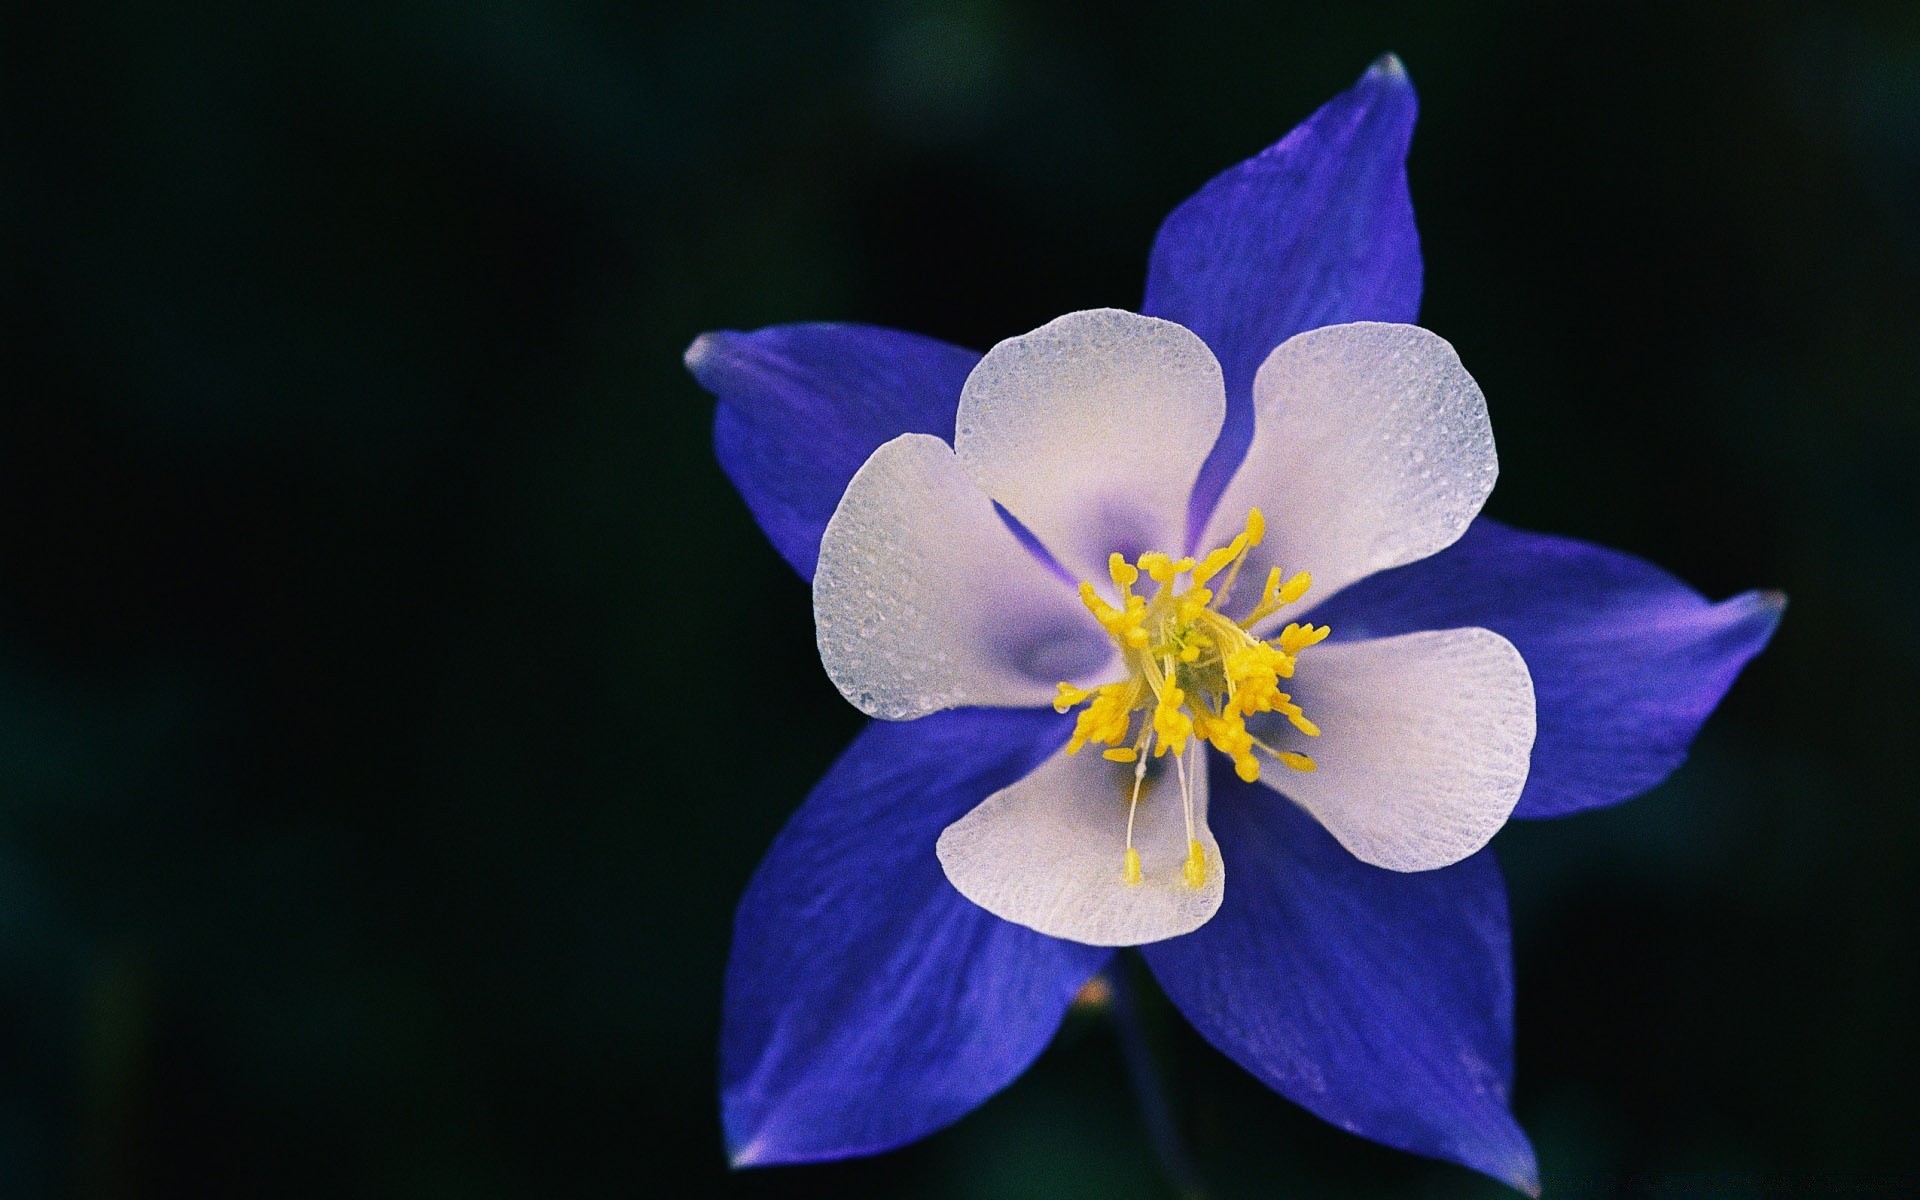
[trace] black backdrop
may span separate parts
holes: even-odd
[[[685,1194],[1149,1197],[1161,1194],[1104,1025],[1077,1017],[1031,1075],[956,1128],[902,1154],[847,1166],[726,1174],[715,1120],[713,1049],[731,904],[779,823],[858,723],[818,670],[805,591],[759,537],[707,451],[711,403],[680,370],[679,352],[700,329],[836,317],[899,325],[981,347],[1076,307],[1137,304],[1146,246],[1161,214],[1207,177],[1270,142],[1389,48],[1405,58],[1424,103],[1410,169],[1429,270],[1423,321],[1455,343],[1489,395],[1504,466],[1493,515],[1641,552],[1717,598],[1754,585],[1786,588],[1793,607],[1674,780],[1628,807],[1501,835],[1517,919],[1519,1114],[1539,1143],[1549,1195],[1816,1195],[1831,1172],[1867,1172],[1888,1189],[1913,1162],[1915,758],[1916,451],[1920,442],[1920,10],[1906,3],[1307,5],[759,2],[658,10],[618,4],[32,5],[1,18],[0,224],[6,311],[0,402],[0,1191],[9,1196],[536,1196]],[[1222,1196],[1493,1196],[1496,1185],[1320,1127],[1151,1009],[1200,1168]],[[755,673],[760,703],[745,708],[715,673],[734,654]]]

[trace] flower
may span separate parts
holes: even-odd
[[[823,535],[813,587],[822,663],[843,694],[869,715],[900,721],[962,706],[1081,708],[1064,747],[1028,776],[989,796],[941,834],[936,851],[948,880],[981,908],[1045,934],[1105,947],[1144,944],[1191,932],[1215,915],[1235,867],[1210,832],[1208,745],[1225,756],[1238,780],[1277,785],[1364,862],[1403,871],[1447,867],[1483,847],[1511,813],[1526,779],[1536,711],[1528,669],[1509,641],[1483,628],[1431,630],[1325,645],[1331,626],[1280,622],[1318,580],[1328,591],[1425,557],[1459,539],[1491,488],[1496,470],[1484,399],[1447,343],[1415,326],[1360,321],[1300,333],[1273,350],[1253,380],[1254,436],[1191,554],[1185,526],[1195,478],[1218,438],[1227,405],[1221,369],[1205,342],[1179,323],[1113,310],[1074,313],[992,348],[968,375],[958,402],[955,442],[908,432],[878,447],[849,483]],[[1051,559],[1027,551],[995,505],[1014,517]],[[1261,756],[1289,770],[1261,775]]]
[[[1281,1094],[1354,1133],[1538,1190],[1533,1151],[1510,1112],[1512,983],[1504,888],[1486,842],[1507,819],[1561,815],[1622,801],[1662,780],[1781,613],[1778,595],[1754,592],[1714,605],[1655,567],[1600,547],[1514,530],[1477,515],[1496,474],[1484,399],[1447,343],[1414,325],[1422,271],[1403,165],[1416,108],[1404,71],[1391,55],[1266,152],[1216,178],[1169,216],[1154,242],[1142,315],[1107,309],[1070,314],[981,355],[907,333],[841,324],[702,335],[687,365],[719,399],[714,436],[720,461],[781,553],[812,583],[822,663],[846,696],[874,717],[781,832],[741,901],[726,982],[721,1113],[735,1163],[800,1162],[888,1150],[955,1121],[1024,1071],[1115,945],[1138,945],[1163,989],[1203,1036]]]

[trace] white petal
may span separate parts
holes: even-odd
[[[1260,780],[1297,801],[1361,861],[1402,872],[1449,866],[1484,846],[1507,820],[1525,784],[1535,732],[1535,696],[1526,664],[1509,641],[1486,629],[1464,628],[1318,646],[1303,655],[1288,690],[1322,732],[1317,739],[1277,732],[1282,748],[1308,753],[1319,769],[1306,774],[1266,764]]]
[[[1039,706],[1050,704],[1058,681],[1084,681],[1102,672],[1114,655],[1111,644],[1066,583],[1049,572],[1019,543],[940,438],[907,433],[879,447],[850,482],[823,536],[813,590],[817,641],[825,669],[845,697],[871,716],[904,720],[958,705]]]
[[[1134,766],[1107,761],[1091,746],[1077,755],[1057,754],[1021,781],[991,796],[942,833],[936,851],[949,880],[968,899],[1000,917],[1052,936],[1095,945],[1138,945],[1190,932],[1211,918],[1222,902],[1224,870],[1218,847],[1206,825],[1207,765],[1204,753],[1189,753],[1188,774],[1194,777],[1196,838],[1204,846],[1206,873],[1199,888],[1187,885],[1184,875],[1188,847],[1178,774],[1172,756],[1155,760],[1141,793],[1133,840],[1141,861],[1142,880],[1130,885],[1123,878],[1127,812],[1134,783]]]
[[[1272,565],[1312,573],[1311,603],[1368,574],[1429,556],[1456,541],[1479,511],[1495,482],[1497,463],[1484,397],[1448,342],[1417,326],[1367,322],[1330,326],[1298,334],[1273,351],[1254,380],[1255,431],[1245,459],[1221,498],[1200,549],[1224,544],[1243,527],[1249,507],[1262,508],[1268,532],[1264,544],[1249,555],[1240,592],[1255,591]]]
[[[1188,502],[1196,474],[1218,435],[1226,411],[1221,368],[1201,338],[1178,324],[1111,308],[1071,313],[989,350],[964,385],[957,418],[956,452],[972,478],[1034,533],[1076,578],[1105,580],[1107,556],[1117,550],[1132,557],[1148,549],[1180,554]]]

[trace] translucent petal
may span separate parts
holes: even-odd
[[[1045,569],[1016,539],[940,438],[907,433],[881,446],[854,476],[826,528],[814,581],[816,633],[824,668],[845,697],[870,715],[898,721],[957,706],[1043,706],[1051,703],[1056,682],[1081,680],[1100,670],[1112,659],[1113,647],[1066,584]]]
[[[1361,861],[1396,871],[1425,871],[1460,861],[1485,845],[1511,815],[1527,779],[1536,721],[1534,693],[1526,665],[1510,642],[1488,630],[1471,628],[1417,633],[1361,642],[1319,645],[1306,655],[1288,689],[1322,733],[1311,740],[1293,736],[1283,747],[1308,752],[1319,768],[1309,774],[1269,767],[1260,780],[1296,800]]]
[[[1101,946],[1144,944],[1188,932],[1205,923],[1220,906],[1225,876],[1217,844],[1206,824],[1207,772],[1204,756],[1192,754],[1196,837],[1204,848],[1206,871],[1200,887],[1188,886],[1183,875],[1189,851],[1178,776],[1172,756],[1155,760],[1142,792],[1133,834],[1142,872],[1137,885],[1123,881],[1127,813],[1134,782],[1134,766],[1107,761],[1090,746],[1077,755],[1058,754],[1020,781],[992,795],[942,833],[936,851],[948,878],[966,898],[1007,920],[1059,938]]]
[[[1223,495],[1202,545],[1222,545],[1240,529],[1251,506],[1263,509],[1269,535],[1247,562],[1248,577],[1259,581],[1273,565],[1312,572],[1314,597],[1323,598],[1365,575],[1429,556],[1461,537],[1493,487],[1498,468],[1484,398],[1447,341],[1417,326],[1366,322],[1312,329],[1279,346],[1261,368],[1254,385],[1255,429],[1245,460]]]
[[[955,453],[981,488],[1014,514],[1076,578],[1104,579],[1107,556],[1115,550],[1131,556],[1154,548],[1176,554],[1182,544],[1186,509],[1193,482],[1221,427],[1226,407],[1221,372],[1211,352],[1196,334],[1172,322],[1112,309],[1069,313],[1028,334],[1003,341],[988,352],[964,384],[956,426]]]

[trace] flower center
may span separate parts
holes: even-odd
[[[1193,790],[1200,743],[1210,743],[1232,759],[1239,778],[1252,783],[1260,774],[1256,748],[1296,771],[1314,771],[1314,761],[1304,754],[1274,748],[1247,731],[1247,717],[1276,711],[1309,738],[1320,732],[1278,683],[1293,676],[1299,654],[1328,636],[1328,626],[1289,624],[1273,639],[1260,640],[1248,631],[1280,608],[1303,597],[1312,580],[1304,571],[1284,580],[1279,566],[1269,572],[1259,601],[1237,622],[1222,612],[1248,553],[1264,536],[1264,516],[1252,508],[1244,531],[1200,560],[1151,552],[1130,563],[1119,552],[1109,556],[1108,571],[1119,592],[1117,606],[1100,595],[1090,581],[1079,584],[1081,600],[1118,646],[1127,677],[1087,690],[1060,682],[1054,708],[1062,714],[1084,703],[1066,751],[1075,755],[1088,743],[1108,746],[1102,757],[1135,766],[1122,878],[1130,885],[1141,879],[1139,856],[1133,845],[1133,821],[1149,759],[1172,753],[1180,778],[1189,846],[1184,880],[1195,888],[1205,880],[1205,856],[1194,830]],[[1151,597],[1133,591],[1143,572],[1157,587]],[[1208,586],[1225,572],[1217,591]]]

